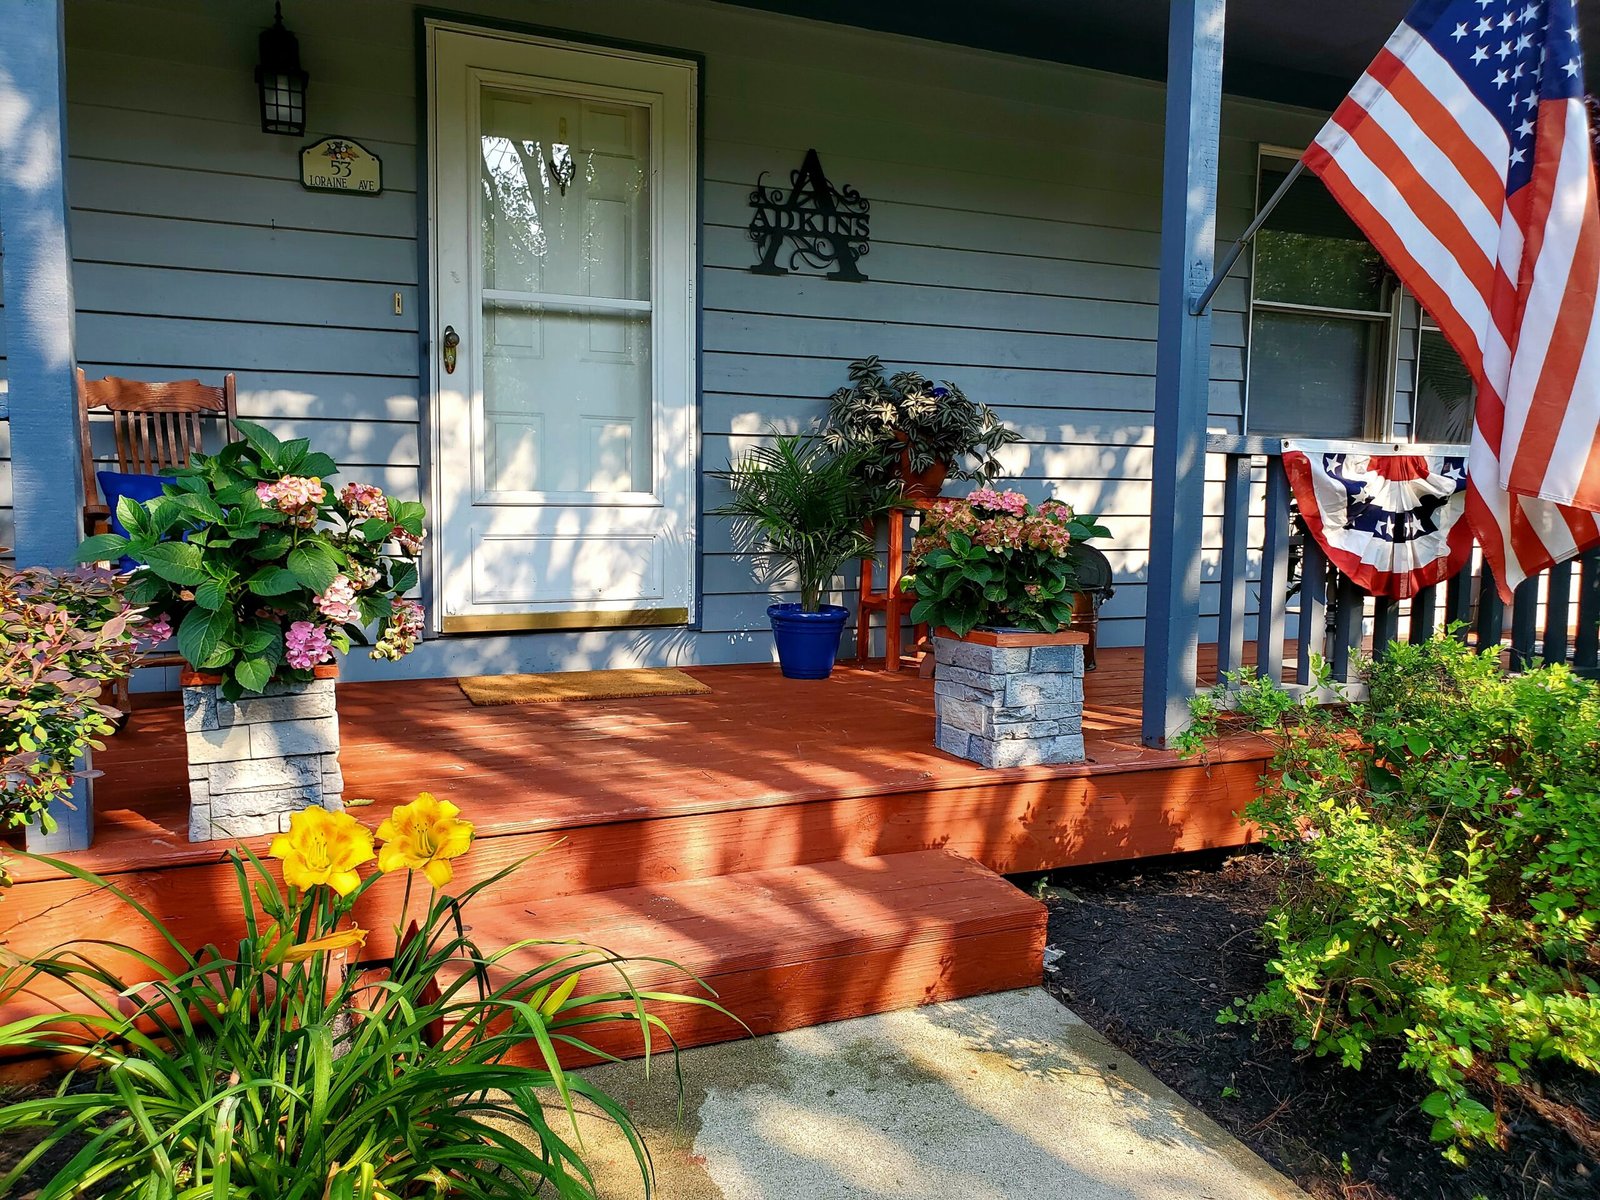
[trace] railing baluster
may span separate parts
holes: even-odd
[[[1269,455],[1267,459],[1265,521],[1259,606],[1257,648],[1258,672],[1279,683],[1283,677],[1283,657],[1289,569],[1290,509],[1289,485],[1279,455]]]
[[[1470,558],[1467,565],[1446,583],[1445,626],[1459,625],[1452,636],[1464,643],[1467,639],[1472,616],[1472,588],[1473,574]]]
[[[1581,558],[1582,568],[1578,606],[1578,625],[1574,642],[1574,669],[1592,675],[1600,673],[1600,549],[1590,551]]]
[[[1348,683],[1351,677],[1352,650],[1361,643],[1365,604],[1365,596],[1353,581],[1340,575],[1336,593],[1337,605],[1332,656],[1332,670],[1335,680]]]
[[[1539,597],[1539,577],[1535,576],[1525,580],[1514,590],[1513,599],[1511,653],[1510,660],[1511,670],[1523,671],[1533,663],[1537,630],[1537,612]]]
[[[1477,648],[1482,651],[1501,644],[1504,631],[1504,607],[1498,593],[1491,569],[1486,562],[1482,567],[1479,576],[1478,609],[1475,627],[1477,635]]]
[[[1411,605],[1407,640],[1412,643],[1425,642],[1433,637],[1437,627],[1437,611],[1439,595],[1439,585],[1434,585],[1423,589],[1411,598]]]
[[[1326,562],[1324,554],[1313,538],[1306,536],[1301,568],[1300,609],[1297,663],[1297,682],[1303,687],[1311,682],[1310,658],[1324,653],[1326,637]]]
[[[1381,657],[1389,645],[1399,638],[1399,613],[1397,601],[1389,597],[1375,597],[1373,611],[1374,630],[1373,635],[1373,659]]]
[[[1219,616],[1217,675],[1219,682],[1230,672],[1238,670],[1242,666],[1246,613],[1249,538],[1248,533],[1252,458],[1243,454],[1230,454],[1225,457]]]
[[[1548,582],[1543,643],[1543,661],[1548,664],[1567,662],[1569,646],[1569,631],[1573,561],[1567,560],[1552,567],[1547,574]]]

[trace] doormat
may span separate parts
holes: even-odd
[[[709,693],[712,689],[678,669],[621,668],[617,669],[530,674],[489,675],[459,678],[458,683],[469,700],[477,706],[611,699],[624,699]]]

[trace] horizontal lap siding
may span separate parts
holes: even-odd
[[[1148,83],[691,2],[482,2],[458,9],[704,53],[702,465],[712,469],[771,428],[803,428],[822,414],[850,359],[870,354],[958,382],[1024,433],[1005,459],[1022,490],[1105,512],[1121,585],[1106,613],[1108,641],[1139,642],[1147,545],[1160,187],[1161,89]],[[419,428],[416,97],[413,11],[389,0],[287,5],[311,80],[312,136],[348,133],[384,157],[385,193],[376,199],[309,194],[298,186],[298,140],[260,134],[251,79],[260,6],[181,0],[68,0],[70,134],[80,356],[89,372],[158,378],[238,372],[241,413],[329,450],[355,475],[416,495],[426,434]],[[590,665],[668,654],[714,660],[767,657],[766,584],[712,519],[703,546],[704,634],[461,639],[427,649],[417,669],[445,671],[522,661]],[[748,193],[762,170],[780,182],[814,146],[833,182],[857,186],[872,203],[872,250],[861,264],[871,282],[851,286],[807,274],[752,276]],[[1313,115],[1230,101],[1222,128],[1220,233],[1231,236],[1249,220],[1257,144],[1302,142],[1317,126]],[[1231,279],[1217,297],[1211,406],[1217,428],[1236,429],[1242,405],[1247,285]],[[1206,524],[1213,559],[1221,531]]]

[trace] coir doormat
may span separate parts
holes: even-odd
[[[603,670],[463,677],[457,680],[463,692],[477,706],[652,697],[709,693],[711,688],[678,669],[622,668]]]

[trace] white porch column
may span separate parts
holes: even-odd
[[[1214,259],[1225,0],[1172,0],[1170,12],[1161,239],[1152,498],[1144,660],[1143,739],[1149,745],[1163,745],[1187,720],[1187,698],[1194,692],[1199,628],[1201,552],[1211,341],[1209,316],[1191,314],[1191,304],[1211,279]]]
[[[74,374],[74,308],[66,188],[65,74],[63,0],[8,0],[0,27],[0,241],[3,251],[3,283],[16,557],[19,564],[69,565],[82,535],[83,500]]]

